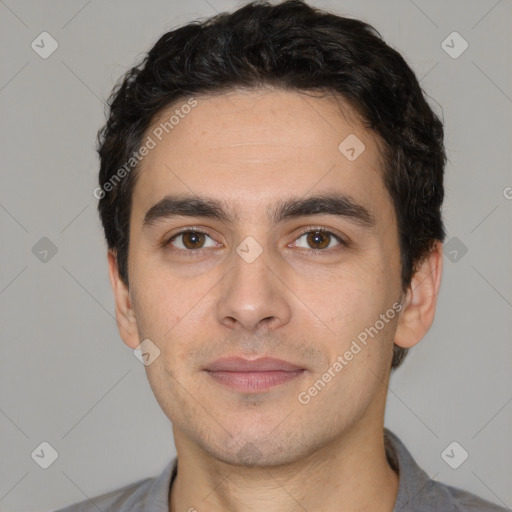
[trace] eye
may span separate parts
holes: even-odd
[[[187,251],[201,249],[209,247],[216,247],[216,242],[204,232],[192,230],[188,230],[176,234],[169,239],[166,245],[171,245],[178,249]],[[208,246],[205,243],[207,238],[211,241]]]
[[[322,228],[318,228],[303,233],[302,235],[297,238],[296,246],[312,250],[320,250],[331,249],[333,246],[346,245],[342,238],[329,231]],[[299,241],[303,238],[306,245],[301,245]]]

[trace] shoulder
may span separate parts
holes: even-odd
[[[421,503],[428,503],[432,510],[440,510],[454,512],[501,512],[510,510],[485,500],[474,494],[459,488],[447,485],[436,481],[430,480],[421,494]]]
[[[143,510],[143,502],[147,496],[149,491],[156,478],[148,478],[130,484],[110,492],[88,499],[84,500],[55,511],[56,512],[97,512],[100,510],[134,511]]]
[[[388,461],[399,476],[399,487],[394,512],[503,512],[509,510],[485,500],[470,492],[431,479],[425,471],[419,467],[408,450],[398,437],[386,428],[384,434],[385,447]]]
[[[97,496],[93,498],[84,500],[53,512],[94,512],[112,510],[118,512],[168,512],[168,503],[170,487],[177,473],[177,456],[167,464],[167,465],[159,476],[140,480],[132,483],[113,491]]]

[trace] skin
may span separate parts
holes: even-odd
[[[144,158],[134,191],[130,223],[129,288],[120,280],[114,252],[109,252],[108,259],[119,327],[124,343],[133,350],[148,337],[162,352],[146,369],[149,382],[164,413],[171,420],[180,467],[169,498],[169,511],[338,511],[360,510],[393,511],[399,479],[386,460],[382,433],[393,343],[408,348],[420,341],[432,324],[442,271],[441,243],[424,260],[406,293],[402,293],[397,225],[393,206],[383,183],[378,137],[365,129],[355,110],[331,96],[317,97],[296,92],[252,90],[197,97],[198,105]],[[298,364],[306,370],[298,378],[260,393],[245,393],[225,387],[202,370],[207,363],[230,354],[251,358],[271,356]],[[333,191],[348,195],[370,211],[376,220],[373,228],[364,228],[348,218],[329,214],[309,215],[273,223],[267,215],[269,208],[286,198],[302,198]],[[220,199],[238,219],[232,223],[210,218],[182,216],[160,220],[143,228],[145,213],[168,193]],[[404,307],[306,406],[297,400],[298,393],[308,390],[351,345],[352,341],[398,301]],[[354,161],[349,161],[337,147],[351,133],[364,142],[366,150]],[[320,226],[348,241],[347,247],[331,237],[320,250],[303,232]],[[203,249],[190,249],[190,239],[180,235],[167,245],[162,244],[183,228],[206,232]],[[263,252],[249,264],[235,250],[250,235],[260,246]],[[241,461],[239,451],[253,453],[253,461]],[[170,115],[164,112],[147,133]]]

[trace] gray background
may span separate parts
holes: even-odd
[[[142,365],[120,339],[114,318],[114,304],[107,273],[106,252],[92,191],[96,184],[97,162],[94,147],[96,131],[104,121],[104,101],[117,78],[137,61],[162,33],[192,19],[235,7],[237,2],[225,0],[155,1],[46,1],[0,0],[0,130],[1,179],[0,190],[1,259],[0,264],[0,309],[2,352],[0,363],[0,511],[46,511],[102,493],[141,478],[158,474],[174,453],[171,427],[153,396]],[[512,506],[512,277],[511,273],[512,201],[511,148],[512,118],[512,65],[510,61],[512,8],[511,0],[449,1],[376,1],[322,0],[312,4],[372,22],[390,45],[398,49],[416,72],[436,111],[444,117],[449,162],[447,166],[445,216],[452,254],[445,253],[445,270],[434,327],[391,379],[386,425],[400,436],[430,477],[464,488],[502,505]],[[454,440],[468,451],[469,457],[457,470],[449,467],[440,454]],[[60,46],[48,59],[42,59],[30,46],[42,31],[48,31]],[[45,440],[57,450],[59,458],[44,471],[30,455]],[[456,30],[470,46],[458,59],[447,55],[440,43]],[[57,247],[57,253],[41,262],[31,248],[44,236]],[[449,44],[459,50],[460,41]]]

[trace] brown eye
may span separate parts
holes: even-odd
[[[330,235],[326,233],[319,231],[314,231],[316,232],[311,232],[307,234],[307,241],[310,246],[315,249],[323,249],[329,246],[330,239]]]
[[[302,247],[308,249],[317,250],[321,250],[325,249],[330,248],[337,245],[344,245],[344,244],[340,237],[330,232],[325,230],[313,230],[303,233],[297,240],[297,246]],[[302,239],[305,239],[306,244],[298,242]],[[334,242],[334,245],[331,243]]]
[[[184,231],[174,236],[169,240],[169,244],[174,246],[175,248],[183,250],[194,250],[201,249],[207,247],[215,247],[215,242],[207,234],[197,231]],[[209,245],[205,245],[206,239],[208,238],[212,241]]]
[[[183,238],[182,238],[184,246],[189,249],[193,249],[200,248],[204,243],[205,236],[201,233],[195,232],[187,232],[182,234]]]

